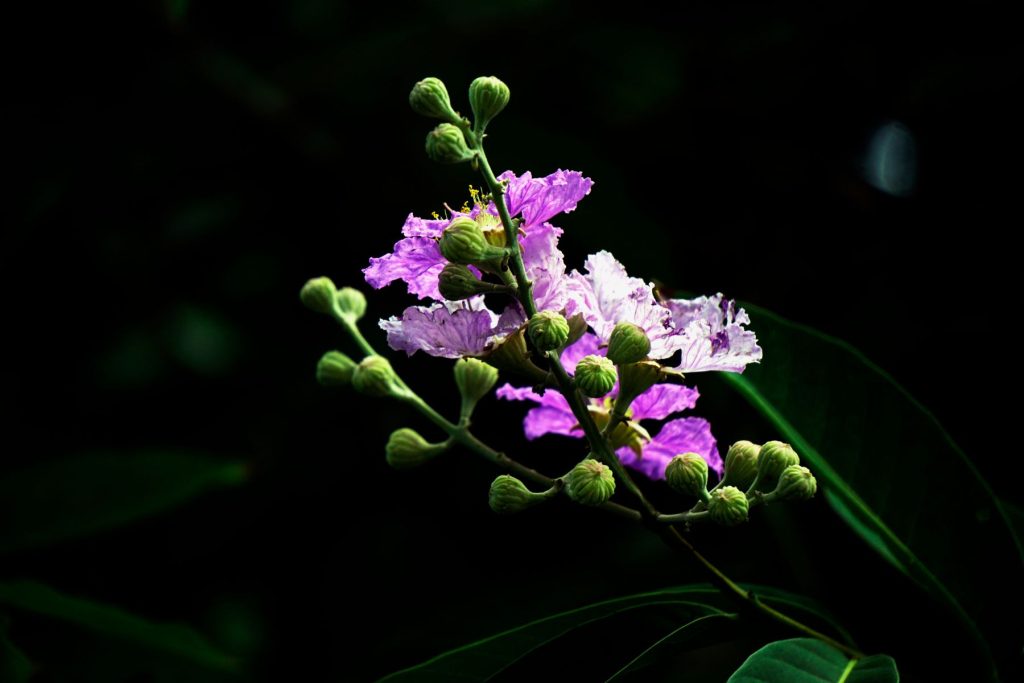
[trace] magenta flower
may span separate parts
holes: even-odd
[[[746,365],[760,360],[762,353],[753,332],[744,328],[751,321],[743,309],[737,310],[733,301],[724,299],[722,294],[690,300],[679,299],[662,302],[655,297],[653,285],[627,275],[624,267],[606,250],[588,257],[586,263],[587,275],[574,271],[570,277],[575,288],[570,290],[576,296],[585,319],[604,344],[618,322],[632,322],[644,330],[651,342],[650,359],[665,359],[682,350],[681,362],[677,369],[683,372],[716,371],[742,372]]]
[[[499,316],[484,306],[482,297],[477,296],[460,302],[441,302],[428,306],[414,306],[406,309],[402,316],[380,321],[380,327],[386,331],[388,344],[395,350],[405,351],[410,356],[417,351],[423,351],[432,356],[454,358],[483,355],[524,323],[526,319],[519,304],[512,304]]]
[[[618,448],[617,455],[623,463],[653,479],[663,479],[665,470],[671,458],[680,453],[693,452],[700,454],[717,473],[721,474],[722,462],[708,422],[701,418],[687,417],[668,420],[653,437],[648,436],[647,428],[641,426],[637,433],[642,443],[639,454],[629,446]],[[580,438],[584,435],[563,394],[556,390],[547,389],[542,396],[530,388],[518,388],[505,384],[497,390],[498,397],[509,400],[529,400],[539,405],[531,408],[524,419],[524,432],[529,441],[550,433]],[[637,425],[643,422],[665,419],[675,414],[694,407],[699,394],[696,389],[676,384],[657,384],[635,399],[630,409],[630,419]],[[562,362],[571,373],[579,359],[588,354],[599,353],[597,336],[587,334],[563,352]],[[590,399],[591,413],[609,413],[611,399]],[[611,394],[612,399],[617,392],[617,387]]]

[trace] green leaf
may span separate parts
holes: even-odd
[[[789,683],[898,683],[899,677],[894,660],[886,655],[876,655],[860,659],[850,659],[847,655],[816,639],[800,638],[771,643],[754,652],[734,674],[728,679],[728,683],[760,683],[782,681]]]
[[[617,672],[607,679],[606,683],[619,680],[630,674],[634,674],[655,662],[665,652],[677,657],[682,652],[700,636],[705,636],[709,633],[717,633],[723,624],[731,625],[735,615],[719,613],[712,613],[699,616],[671,630],[664,636],[656,641],[631,660]]]
[[[888,375],[848,344],[806,327],[794,324],[756,306],[745,304],[765,352],[763,364],[749,367],[743,375],[724,373],[717,375],[747,399],[795,448],[816,476],[827,501],[845,522],[878,553],[951,608],[974,633],[978,650],[992,657],[976,623],[987,616],[986,627],[1007,631],[992,618],[991,605],[1021,603],[1019,578],[1024,561],[1024,548],[1009,524],[1004,507],[967,457],[930,413]]]
[[[711,615],[726,616],[726,610],[736,606],[715,588],[705,584],[681,586],[604,601],[546,617],[452,650],[417,665],[389,675],[380,680],[405,683],[415,681],[484,681],[495,676],[532,652],[549,645],[579,629],[638,610],[663,606],[679,607],[678,623],[673,629],[702,617]],[[752,588],[762,601],[777,606],[786,606],[812,615],[828,624],[835,623],[822,611],[814,607],[805,599],[772,588],[758,586]]]
[[[147,517],[184,503],[209,489],[241,483],[247,476],[246,464],[187,453],[163,452],[143,452],[119,454],[85,454],[42,462],[12,473],[0,481],[0,554],[92,534]]]
[[[102,635],[134,643],[150,649],[175,656],[211,669],[228,672],[238,671],[239,666],[237,660],[221,652],[195,631],[185,625],[150,622],[116,607],[63,594],[45,585],[29,581],[0,582],[0,605],[71,623]]]

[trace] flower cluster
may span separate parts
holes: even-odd
[[[562,363],[571,374],[582,357],[603,354],[617,325],[628,322],[643,332],[651,344],[646,358],[670,363],[676,374],[706,371],[742,372],[746,364],[759,361],[762,353],[745,312],[721,296],[661,300],[650,283],[630,276],[610,252],[602,251],[587,257],[583,271],[567,271],[558,243],[563,231],[549,222],[559,214],[571,212],[592,189],[593,182],[578,172],[560,170],[545,177],[507,172],[498,177],[504,189],[509,213],[516,223],[517,239],[537,310],[582,319],[589,330],[561,352]],[[499,285],[487,282],[499,276],[504,265],[493,261],[450,263],[443,244],[446,234],[473,222],[487,245],[502,249],[510,243],[493,199],[471,188],[472,201],[445,218],[423,219],[410,214],[392,253],[371,260],[364,272],[367,282],[377,289],[401,279],[411,293],[432,303],[408,307],[400,316],[380,321],[391,347],[411,355],[419,350],[433,356],[452,358],[487,356],[527,324],[527,315],[518,298],[500,293]],[[714,471],[721,473],[722,461],[707,421],[696,417],[676,417],[664,423],[653,437],[645,424],[693,408],[699,393],[684,385],[655,383],[633,399],[624,422],[612,435],[620,461],[652,478],[664,478],[666,466],[673,456],[686,452],[699,453]],[[577,437],[584,435],[564,395],[554,388],[542,391],[505,385],[498,389],[498,397],[538,403],[525,417],[524,428],[528,439],[551,433]],[[455,300],[444,298],[438,284],[447,268],[463,268],[460,290],[468,295]],[[618,383],[607,397],[590,399],[589,409],[597,422],[608,424],[612,403],[619,393]]]

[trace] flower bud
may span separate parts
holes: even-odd
[[[567,320],[558,312],[550,310],[544,310],[533,315],[530,319],[528,325],[528,330],[531,341],[537,350],[544,352],[560,348],[567,342],[570,330]]]
[[[615,479],[610,468],[596,460],[588,458],[578,464],[564,477],[566,494],[574,501],[581,504],[595,506],[603,504],[611,497],[615,490]]]
[[[737,488],[732,486],[717,487],[710,495],[707,505],[710,518],[717,523],[724,526],[735,526],[747,520],[748,516],[748,502],[745,494]]]
[[[352,378],[352,385],[357,391],[371,396],[380,397],[389,395],[392,391],[397,377],[387,359],[377,355],[371,355],[363,359],[355,369]]]
[[[775,500],[806,500],[812,498],[816,492],[816,479],[808,468],[797,465],[790,465],[783,470],[772,496]]]
[[[617,373],[614,365],[611,361],[604,357],[593,355],[588,355],[581,359],[577,364],[574,377],[576,385],[584,395],[594,398],[603,396],[612,390],[617,379]]]
[[[423,464],[447,449],[447,444],[433,444],[427,441],[414,430],[407,428],[401,428],[391,433],[385,448],[386,460],[389,466],[397,470],[409,469]]]
[[[489,283],[484,283],[471,272],[465,265],[454,263],[447,263],[441,272],[438,281],[438,288],[442,297],[450,301],[459,301],[481,293],[479,285]]]
[[[474,116],[476,126],[479,131],[483,131],[487,124],[507,106],[510,98],[510,90],[499,78],[493,77],[477,77],[471,84],[469,88],[469,97]]]
[[[619,365],[638,362],[646,358],[651,348],[650,341],[643,329],[633,323],[625,322],[620,322],[614,328],[610,336],[609,341],[607,356],[614,364]]]
[[[473,156],[467,145],[461,129],[449,123],[442,123],[428,134],[425,145],[426,153],[431,160],[439,163],[452,164],[470,160]]]
[[[478,401],[486,395],[496,384],[498,377],[498,370],[487,363],[475,358],[464,358],[457,361],[454,366],[455,381],[459,389],[462,400],[462,415],[468,417]]]
[[[616,410],[621,413],[625,412],[633,401],[641,394],[658,382],[662,369],[659,363],[652,361],[641,361],[618,366],[618,371],[620,388],[615,402]]]
[[[504,250],[493,246],[488,243],[479,225],[472,219],[465,216],[458,216],[445,229],[442,235],[439,246],[443,256],[450,262],[465,265],[484,262],[501,258],[504,254]]]
[[[410,93],[409,98],[410,105],[414,112],[423,116],[442,120],[454,124],[460,122],[460,116],[453,110],[447,90],[444,84],[440,79],[433,77],[428,77],[415,84]]]
[[[761,447],[749,441],[741,440],[731,445],[726,455],[724,466],[723,485],[731,485],[743,490],[748,489],[756,477],[758,466],[758,457]]]
[[[758,470],[753,486],[768,485],[774,484],[785,468],[794,465],[799,465],[799,457],[789,444],[777,441],[768,441],[761,447],[758,458]]]
[[[702,499],[707,497],[708,466],[704,458],[698,454],[690,452],[674,456],[666,468],[666,480],[671,488],[684,495],[698,497]]]
[[[338,351],[330,351],[323,355],[317,365],[316,372],[316,379],[322,386],[347,386],[351,383],[353,375],[357,365],[350,357]]]
[[[315,312],[330,315],[334,312],[336,303],[337,291],[333,282],[328,277],[319,277],[307,281],[300,291],[300,299],[305,306]]]
[[[489,504],[492,510],[499,514],[507,514],[519,512],[540,502],[546,500],[546,495],[529,491],[523,482],[511,475],[504,474],[498,476],[491,484],[489,495]]]
[[[350,287],[344,287],[337,292],[336,299],[338,307],[342,315],[352,322],[355,322],[362,318],[366,311],[367,303],[365,296],[360,290]]]

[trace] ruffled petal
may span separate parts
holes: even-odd
[[[559,238],[563,231],[545,222],[520,236],[520,245],[527,274],[533,284],[533,294],[538,310],[551,310],[560,311],[564,309],[568,300],[568,292],[567,288],[569,280],[565,273],[564,256],[557,246]]]
[[[678,369],[684,372],[717,371],[742,372],[747,364],[760,361],[764,351],[758,346],[755,333],[742,327],[751,321],[744,309],[736,309],[734,300],[727,300],[719,293],[712,297],[700,297],[690,300],[677,299],[665,302],[665,306],[671,311],[673,325],[677,332],[669,342],[669,349],[683,351]]]
[[[421,237],[440,238],[445,227],[450,223],[450,219],[421,219],[410,213],[402,229],[403,234],[407,237]]]
[[[558,434],[580,438],[584,435],[565,397],[558,390],[548,389],[541,395],[529,388],[518,388],[505,384],[497,390],[496,396],[508,400],[529,400],[539,404],[539,407],[531,409],[524,418],[524,432],[527,439],[532,440],[549,433]]]
[[[664,479],[667,465],[675,455],[692,451],[702,456],[707,462],[710,468],[720,475],[722,470],[722,461],[718,451],[716,441],[711,432],[710,424],[702,418],[689,417],[673,420],[665,423],[662,428],[643,449],[643,458],[638,457],[628,446],[618,449],[617,453],[621,461],[627,466],[642,472],[652,479]]]
[[[698,390],[684,385],[668,384],[656,384],[635,399],[631,405],[634,420],[656,419],[663,419],[674,413],[680,412],[694,407],[699,396]]]
[[[437,240],[429,237],[414,236],[405,238],[396,243],[393,253],[377,258],[371,258],[369,266],[363,270],[366,281],[377,290],[396,280],[405,280],[409,292],[421,298],[432,298],[438,301],[442,298],[438,290],[438,277],[447,262],[441,254]]]
[[[505,333],[498,328],[501,318],[483,306],[482,298],[475,297],[464,302],[450,302],[438,303],[428,307],[408,307],[400,318],[395,317],[380,321],[380,327],[387,332],[388,345],[393,349],[404,351],[409,355],[421,350],[432,356],[451,358],[481,355],[492,347]]]
[[[522,215],[523,221],[523,230],[527,232],[532,228],[541,224],[560,213],[567,213],[575,210],[578,202],[589,193],[593,184],[592,180],[575,171],[559,170],[544,178],[534,178],[529,171],[518,177],[510,171],[504,172],[498,179],[508,181],[506,199],[511,216]]]
[[[583,315],[602,341],[608,340],[615,325],[621,322],[631,322],[642,328],[651,341],[650,357],[654,359],[665,358],[672,354],[666,343],[666,338],[671,335],[671,312],[657,301],[653,293],[653,286],[637,278],[629,277],[622,265],[607,250],[589,256],[586,262],[587,275],[574,271],[571,277],[580,285],[581,297],[578,302]]]

